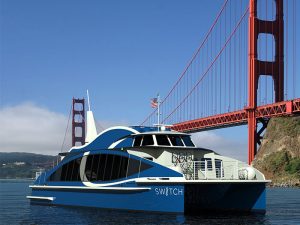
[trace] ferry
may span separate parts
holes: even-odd
[[[266,184],[269,182],[260,171],[241,161],[218,154],[212,150],[195,146],[189,134],[173,131],[171,127],[159,125],[153,127],[137,126],[118,126],[109,128],[97,135],[92,112],[87,111],[87,136],[86,144],[82,146],[74,146],[67,152],[60,154],[62,158],[61,162],[51,170],[41,173],[30,188],[32,192],[27,198],[33,203],[37,204],[91,207],[110,209],[172,213],[200,213],[208,211],[226,211],[265,212],[266,208]]]

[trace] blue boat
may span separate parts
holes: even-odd
[[[200,213],[206,211],[232,211],[265,212],[266,206],[266,196],[265,187],[268,181],[261,172],[243,162],[220,155],[211,150],[195,146],[189,134],[177,132],[163,126],[152,127],[134,126],[130,127],[120,126],[109,128],[97,135],[93,122],[87,122],[87,143],[82,146],[72,147],[69,152],[61,154],[62,160],[56,167],[41,174],[31,186],[32,194],[26,197],[33,203],[52,205],[77,206],[125,210],[162,212],[173,213]],[[92,113],[88,111],[87,116],[93,119]]]

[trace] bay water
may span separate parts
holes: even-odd
[[[34,182],[29,180],[0,180],[0,224],[6,225],[17,224],[96,224],[120,224],[124,225],[129,224],[223,224],[249,224],[253,225],[258,224],[285,224],[300,225],[300,188],[267,188],[267,209],[266,214],[217,213],[206,214],[194,216],[189,215],[140,212],[133,212],[114,210],[109,210],[90,208],[74,207],[32,205],[25,196],[30,194],[31,190],[28,186]]]

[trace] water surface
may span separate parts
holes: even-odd
[[[33,181],[23,180],[0,180],[0,224],[91,224],[180,224],[249,224],[253,225],[258,224],[291,224],[300,225],[300,189],[294,188],[267,188],[267,211],[265,215],[259,214],[247,214],[217,213],[194,216],[189,215],[136,212],[109,210],[86,208],[71,207],[51,206],[31,205],[25,196],[30,194],[29,186]]]

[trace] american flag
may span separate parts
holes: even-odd
[[[157,108],[158,106],[158,99],[156,98],[152,98],[151,101],[151,107],[153,108]]]

